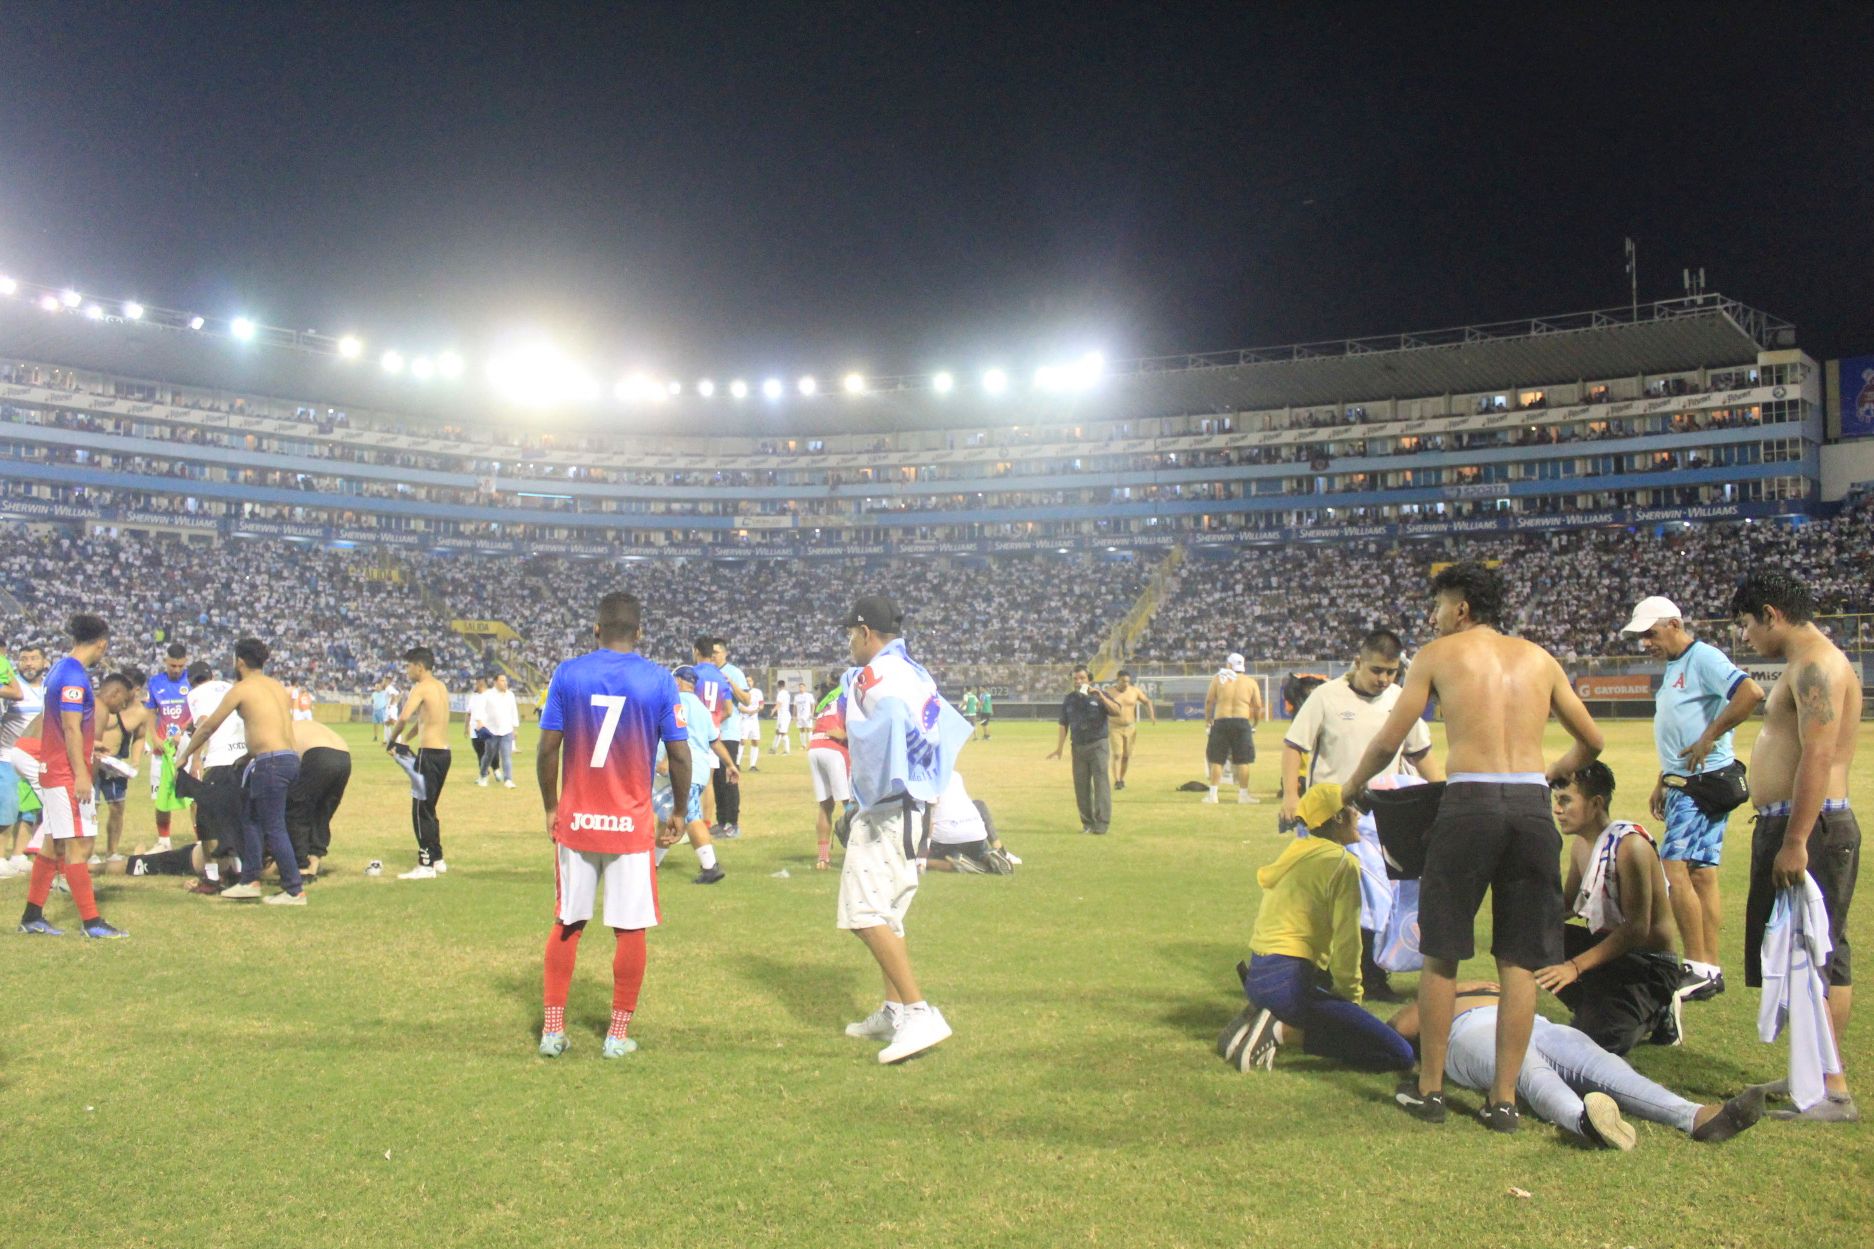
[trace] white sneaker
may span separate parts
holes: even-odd
[[[157,838],[154,847],[154,852],[166,852],[172,849],[171,837],[165,836]]]
[[[1239,790],[1237,800],[1239,804],[1258,804],[1262,801],[1259,797],[1252,795],[1248,790]]]
[[[882,1005],[863,1020],[847,1024],[844,1035],[857,1039],[866,1039],[890,1041],[894,1038],[897,1027],[897,1021],[887,1007]]]
[[[23,874],[20,869],[16,868],[10,859],[0,859],[0,879],[14,878]]]
[[[937,1045],[952,1035],[952,1030],[936,1007],[927,1005],[920,1009],[907,1009],[890,1044],[879,1052],[878,1062],[887,1065],[902,1061]]]
[[[298,895],[282,892],[266,896],[263,900],[263,905],[286,906],[303,906],[307,905],[306,895],[303,891]]]
[[[437,878],[438,873],[434,867],[420,865],[398,875],[399,880],[427,880]]]
[[[1216,795],[1207,793],[1205,797],[1200,801],[1204,804],[1215,805],[1219,801]]]
[[[478,787],[486,787],[488,783],[488,778],[485,776],[481,777],[475,782]]]
[[[441,859],[436,859],[433,864],[434,871],[438,875],[446,874],[449,870],[445,861]]]
[[[12,855],[7,861],[13,868],[22,873],[31,871],[31,859],[23,852]]]
[[[504,787],[508,789],[516,789],[516,784],[511,779],[504,782]]]
[[[100,856],[94,853],[87,860],[88,867],[99,867],[104,863],[104,859]]]

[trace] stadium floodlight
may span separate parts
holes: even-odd
[[[941,394],[946,394],[954,390],[955,380],[952,374],[946,371],[940,371],[932,376],[931,385],[934,392]]]
[[[400,374],[404,370],[405,364],[405,358],[401,353],[393,349],[385,351],[380,358],[380,365],[385,372],[394,375]]]
[[[769,378],[762,383],[762,395],[771,401],[778,401],[784,393],[784,387],[782,381],[777,378]]]
[[[436,367],[438,375],[447,380],[454,380],[460,378],[464,371],[464,361],[459,353],[452,351],[445,351],[436,356]]]
[[[247,317],[234,317],[230,323],[230,332],[235,339],[242,341],[249,341],[254,338],[256,331],[255,323]]]
[[[1044,365],[1037,369],[1034,378],[1034,384],[1036,389],[1044,391],[1056,391],[1062,387],[1061,371],[1052,365]]]
[[[60,301],[66,308],[77,308],[82,302],[82,296],[75,290],[67,289],[58,296]]]
[[[860,373],[854,372],[846,375],[843,380],[843,387],[846,393],[853,395],[863,394],[866,389],[866,379]]]
[[[984,373],[982,377],[982,385],[987,394],[998,395],[1008,391],[1009,379],[1007,373],[999,368],[992,368]]]
[[[39,300],[39,306],[47,312],[56,313],[61,311],[61,304],[57,297],[51,294],[46,294]]]
[[[362,351],[363,345],[360,339],[352,335],[345,335],[338,340],[337,351],[342,358],[349,360],[360,358]]]
[[[749,393],[749,388],[747,382],[741,379],[735,379],[730,385],[730,392],[733,398],[738,400],[745,399]]]
[[[122,307],[122,312],[125,319],[134,321],[141,320],[145,313],[145,307],[136,301],[126,301]]]
[[[708,398],[713,397],[715,390],[715,383],[709,379],[703,379],[696,385],[697,392],[701,397]]]
[[[797,383],[798,389],[801,395],[810,397],[817,393],[817,381],[811,374],[800,378]]]
[[[412,376],[418,380],[428,380],[434,376],[435,368],[434,363],[429,357],[419,356],[412,359],[410,363],[410,371]]]
[[[0,295],[12,296],[18,292],[18,281],[10,276],[0,275]]]
[[[199,331],[203,329],[205,325],[205,319],[198,315],[191,317],[188,323],[188,327],[192,330]]]
[[[105,315],[104,310],[100,304],[93,303],[86,308],[85,313],[86,319],[97,320],[103,320]]]
[[[681,395],[683,391],[683,386],[681,382],[676,380],[671,380],[666,387],[667,393],[672,397],[676,397]]]

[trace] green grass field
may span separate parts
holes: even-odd
[[[172,880],[113,880],[99,891],[106,916],[134,936],[121,944],[0,937],[0,1111],[13,1190],[0,1208],[0,1246],[722,1245],[1866,1246],[1874,1223],[1874,1137],[1867,1128],[1766,1123],[1725,1147],[1706,1147],[1646,1123],[1633,1155],[1587,1152],[1534,1120],[1508,1139],[1459,1118],[1428,1128],[1390,1106],[1391,1081],[1284,1054],[1274,1074],[1240,1075],[1214,1056],[1215,1033],[1241,1004],[1231,965],[1244,954],[1257,899],[1252,871],[1279,852],[1274,805],[1206,807],[1174,787],[1198,775],[1199,725],[1146,726],[1108,838],[1079,835],[1067,764],[1044,761],[1054,726],[1006,723],[965,751],[963,770],[1026,865],[1012,878],[932,876],[910,915],[917,970],[957,1035],[918,1062],[886,1069],[840,1029],[876,1004],[877,978],[858,941],[833,929],[835,876],[816,873],[805,755],[767,756],[746,783],[744,839],[722,845],[727,882],[695,888],[689,849],[672,852],[631,1059],[602,1064],[597,1051],[609,1009],[610,943],[602,929],[588,936],[567,1019],[575,1048],[558,1062],[534,1056],[553,874],[524,730],[521,789],[474,788],[461,752],[443,804],[449,876],[415,884],[391,878],[413,858],[403,777],[353,729],[358,772],[338,821],[331,872],[302,911],[190,897]],[[1740,930],[1749,828],[1734,818],[1725,870],[1729,994],[1688,1008],[1688,1045],[1637,1054],[1640,1069],[1694,1098],[1713,1099],[1782,1073],[1787,1051],[1755,1040],[1756,994],[1742,989]],[[1609,759],[1625,783],[1616,814],[1641,815],[1653,761],[1647,723],[1612,724]],[[1854,799],[1874,811],[1873,732],[1864,737]],[[1874,1023],[1863,1022],[1845,1047],[1851,1072],[1868,1070]],[[127,845],[148,838],[147,786],[133,786]],[[1264,726],[1257,789],[1273,792],[1278,732]],[[1855,906],[1855,935],[1874,941],[1871,889]],[[25,888],[0,881],[8,932]],[[49,917],[75,931],[70,900],[55,894]]]

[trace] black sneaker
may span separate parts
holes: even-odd
[[[1124,780],[1116,781],[1113,787],[1115,791],[1125,790],[1126,786],[1126,782]]]
[[[1649,1044],[1664,1046],[1678,1046],[1683,1044],[1683,1022],[1682,1005],[1685,998],[1684,992],[1673,995],[1667,1008],[1662,1011],[1649,1038]]]
[[[1398,1085],[1395,1091],[1395,1102],[1414,1118],[1427,1123],[1444,1123],[1447,1112],[1443,1092],[1420,1093],[1416,1078],[1409,1078]]]
[[[1702,1143],[1722,1143],[1754,1125],[1764,1117],[1770,1085],[1759,1085],[1750,1087],[1721,1105],[1717,1113],[1703,1124],[1695,1127],[1690,1135],[1693,1140]]]
[[[1708,1001],[1725,992],[1725,984],[1723,975],[1720,971],[1715,976],[1703,979],[1703,983],[1683,994],[1686,1001]]]
[[[1401,1003],[1408,999],[1392,987],[1386,973],[1375,968],[1377,974],[1369,975],[1363,973],[1364,996],[1367,1001],[1385,1003]]]
[[[1219,1034],[1216,1050],[1219,1056],[1232,1063],[1236,1062],[1236,1055],[1252,1029],[1259,1011],[1254,1005],[1246,1005]]]
[[[1504,1134],[1512,1134],[1518,1131],[1520,1124],[1520,1113],[1512,1103],[1487,1103],[1477,1111],[1476,1117],[1481,1124],[1492,1131]]]
[[[732,840],[740,837],[741,832],[737,824],[719,825],[712,833],[712,837],[728,840]]]
[[[718,883],[726,877],[726,872],[718,866],[706,870],[693,878],[692,884],[708,885]]]

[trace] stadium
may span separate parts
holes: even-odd
[[[315,288],[229,291],[252,255],[165,295],[166,266],[51,265],[0,227],[0,817],[0,906],[24,908],[0,969],[0,1107],[26,1176],[0,1245],[539,1245],[597,1236],[654,1245],[1863,1245],[1874,1228],[1873,1150],[1850,1091],[1874,1054],[1865,1024],[1849,1029],[1848,935],[1869,930],[1852,811],[1874,807],[1874,349],[1744,283],[1717,294],[1689,267],[1671,297],[1644,299],[1629,239],[1630,297],[1580,311],[1522,281],[1485,290],[1410,266],[1405,284],[1476,295],[1474,323],[1417,330],[1346,271],[1334,339],[1141,355],[1094,333],[842,355],[809,320],[778,322],[783,350],[607,353],[553,329],[453,334],[429,312],[294,329]],[[1518,1072],[1496,1069],[1528,999],[1536,1005]],[[1773,829],[1814,824],[1793,875]],[[456,102],[465,131],[497,136],[510,124]],[[869,316],[927,315],[908,286]],[[656,213],[617,210],[605,227],[655,232]],[[363,289],[321,305],[372,308]]]

